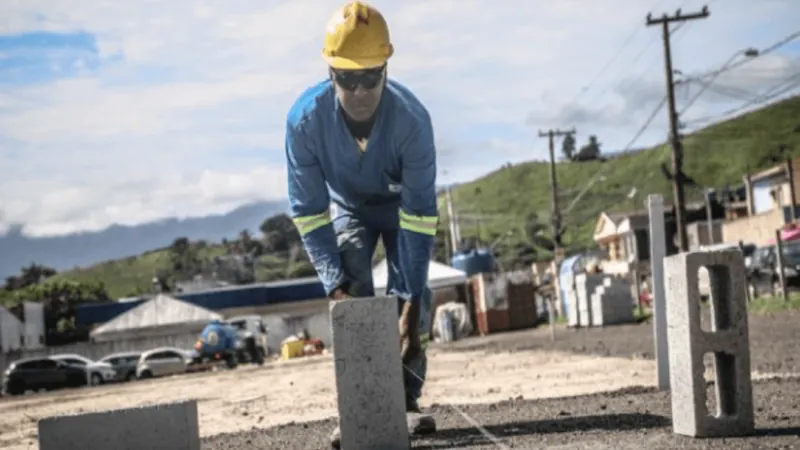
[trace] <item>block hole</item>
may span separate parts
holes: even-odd
[[[732,328],[733,317],[731,303],[732,305],[732,281],[729,267],[724,265],[711,265],[698,268],[698,286],[701,298],[706,299],[709,308],[707,312],[701,309],[701,327],[704,332],[712,332],[726,330]]]
[[[735,356],[726,352],[710,353],[703,354],[704,378],[706,384],[705,407],[708,415],[715,418],[736,416],[737,412],[736,401],[736,388],[737,384],[736,375]]]

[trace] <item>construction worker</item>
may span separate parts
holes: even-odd
[[[378,9],[359,1],[352,1],[337,10],[327,26],[322,54],[329,67],[328,78],[302,93],[289,113],[286,134],[286,151],[291,215],[302,237],[304,245],[328,294],[334,299],[374,296],[371,264],[378,239],[382,240],[388,262],[388,293],[399,298],[399,316],[409,432],[422,435],[436,430],[434,418],[421,412],[418,403],[426,373],[425,347],[429,338],[432,295],[427,286],[428,267],[432,255],[437,223],[436,158],[431,120],[425,107],[406,87],[387,77],[387,61],[394,54],[387,23]],[[333,446],[338,447],[338,427],[330,438]]]

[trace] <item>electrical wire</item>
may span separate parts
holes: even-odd
[[[799,38],[800,38],[800,30],[798,30],[762,50],[759,50],[757,55],[740,61],[736,63],[729,64],[713,71],[695,76],[691,78],[696,78],[717,77],[723,73],[729,72],[745,65],[759,58],[769,54],[789,43]]]
[[[701,88],[681,110],[678,114],[680,116],[684,114],[717,79],[721,75],[744,65],[762,56],[770,53],[796,39],[800,36],[800,31],[797,31],[780,40],[772,45],[764,49],[759,51],[757,55],[743,60],[736,63],[726,64],[722,67],[716,70],[701,76],[693,77],[696,80],[708,78]]]
[[[598,72],[594,76],[588,84],[580,89],[570,102],[563,108],[566,111],[576,106],[579,99],[590,91],[592,87],[600,78],[614,63],[642,29],[638,24],[623,42],[612,56]],[[645,53],[655,41],[657,39],[652,39],[645,47],[645,48],[636,55],[633,60],[628,66],[635,64]],[[659,0],[648,9],[652,10],[657,8],[667,0]],[[608,87],[596,96],[592,102],[603,95],[610,89]]]
[[[657,105],[642,126],[637,131],[633,137],[623,149],[622,152],[629,151],[648,128],[661,110],[662,110],[666,103],[667,100],[666,95]],[[603,174],[613,164],[603,164],[599,170],[592,176],[584,189],[574,198],[565,211],[564,215],[568,214],[577,204],[584,195],[586,194],[593,184],[597,182],[603,175]]]
[[[461,416],[473,427],[479,432],[488,440],[494,444],[499,448],[503,450],[511,450],[510,447],[503,443],[500,438],[499,438],[484,427],[476,420],[461,409],[452,404],[448,406]],[[405,364],[403,366],[406,372],[423,383],[425,380],[413,371]]]
[[[800,72],[792,75],[760,94],[756,97],[747,101],[741,105],[718,114],[707,116],[689,121],[684,124],[689,125],[693,125],[706,124],[712,121],[717,121],[724,120],[749,108],[755,106],[762,106],[775,99],[780,98],[796,89],[800,88]]]

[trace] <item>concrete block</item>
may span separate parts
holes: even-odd
[[[398,300],[393,297],[373,297],[332,302],[330,309],[341,440],[341,449],[346,450],[408,450],[410,446],[405,410],[405,394],[403,384],[403,371],[400,354],[400,338],[398,326]]]
[[[742,253],[736,249],[723,251],[683,253],[664,258],[665,288],[667,311],[670,383],[671,387],[673,428],[675,433],[697,437],[730,437],[750,434],[754,429],[754,420],[745,281],[745,268]],[[698,272],[700,267],[706,267],[711,275],[712,329],[707,332],[702,329],[700,315],[701,311]],[[703,356],[707,353],[714,353],[715,385],[717,400],[717,411],[707,411]]]
[[[48,418],[39,421],[38,426],[39,450],[76,450],[99,449],[130,450],[200,450],[200,442],[197,404],[195,400],[186,402],[166,404],[135,408]]]

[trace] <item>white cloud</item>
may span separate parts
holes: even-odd
[[[0,4],[0,34],[40,31],[92,33],[97,39],[99,67],[83,52],[68,60],[62,52],[50,64],[58,71],[78,74],[47,83],[0,87],[0,228],[23,221],[29,234],[53,234],[103,227],[115,222],[130,224],[172,215],[187,216],[219,212],[251,200],[284,197],[283,133],[285,113],[300,91],[326,74],[319,54],[324,23],[341,0],[254,1],[138,1],[24,0]],[[402,2],[375,0],[390,22],[397,52],[391,63],[391,73],[414,89],[431,110],[443,151],[439,159],[445,181],[463,181],[509,162],[546,157],[546,141],[537,137],[538,128],[577,126],[581,139],[596,133],[607,149],[620,148],[629,140],[663,94],[664,83],[659,28],[644,26],[645,16],[655,2],[562,0],[558,1],[418,0]],[[728,0],[711,5],[712,17],[685,25],[674,37],[675,67],[686,73],[708,72],[745,47],[763,48],[793,31],[800,8],[795,1]],[[779,55],[760,58],[717,80],[719,84],[758,94],[797,69],[788,56]],[[711,92],[692,107],[692,116],[715,114],[742,103]],[[696,0],[661,0],[653,13],[672,12],[680,5],[689,12],[703,5]],[[646,145],[664,138],[665,112],[639,142]],[[637,34],[609,68],[592,85],[588,85],[636,28]]]

